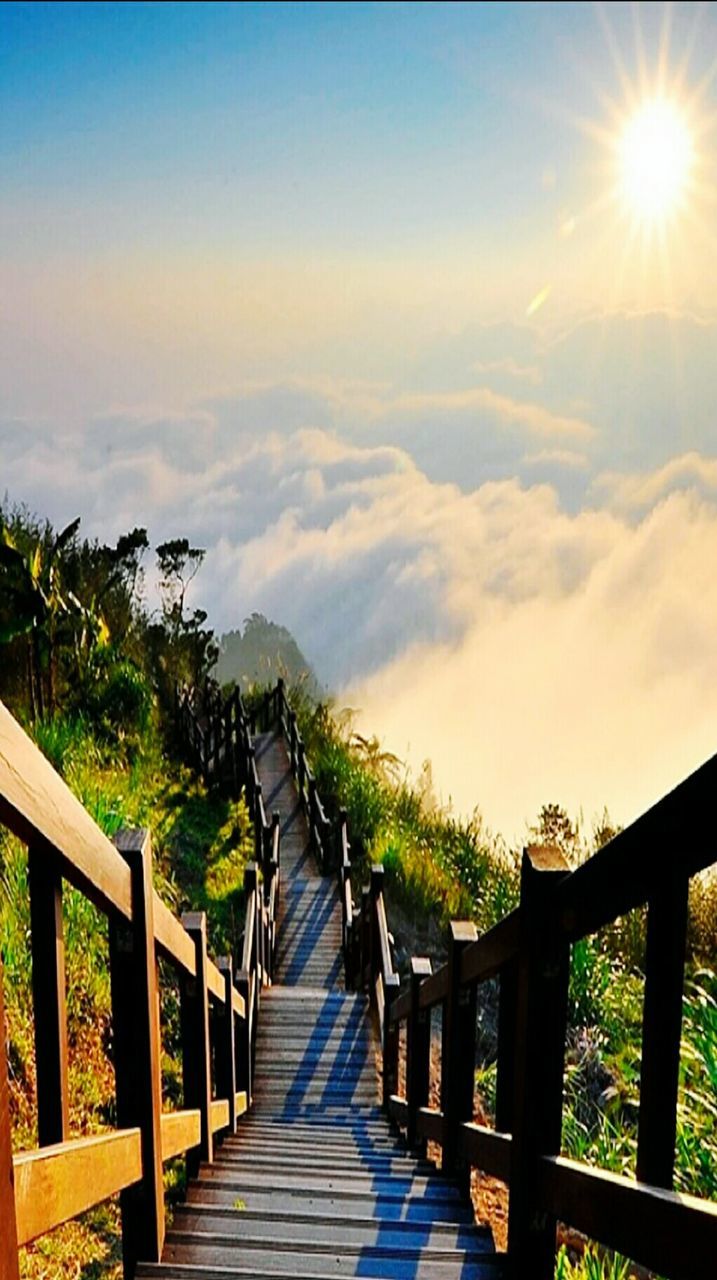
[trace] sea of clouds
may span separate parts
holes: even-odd
[[[290,628],[323,682],[360,710],[361,724],[418,767],[430,755],[438,788],[463,813],[479,804],[490,823],[514,839],[545,801],[557,801],[589,820],[607,804],[614,818],[628,820],[717,749],[717,322],[707,316],[625,315],[586,318],[549,338],[524,325],[480,325],[423,345],[395,378],[373,382],[321,378],[245,384],[230,396],[200,396],[182,404],[117,404],[72,423],[32,415],[0,421],[0,489],[58,523],[81,513],[85,532],[108,540],[137,524],[146,525],[154,542],[184,533],[209,552],[193,596],[221,632],[257,609]]]

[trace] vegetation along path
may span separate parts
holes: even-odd
[[[161,1265],[140,1265],[138,1276],[183,1280],[190,1276],[382,1277],[480,1280],[502,1274],[489,1230],[474,1226],[472,1210],[455,1184],[435,1172],[434,1165],[408,1155],[379,1108],[373,1033],[365,997],[342,990],[340,905],[334,879],[320,877],[310,852],[308,830],[282,738],[268,733],[256,739],[256,762],[266,806],[281,814],[282,888],[274,985],[264,993],[257,1045],[254,1103],[235,1136],[226,1139],[213,1164],[202,1167],[168,1233]]]

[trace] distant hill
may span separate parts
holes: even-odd
[[[317,697],[321,691],[313,670],[288,629],[269,620],[261,614],[255,613],[244,622],[244,629],[232,630],[222,636],[219,642],[219,656],[213,673],[221,685],[234,681],[244,690],[255,684],[264,685],[275,682],[280,675],[290,684],[302,682],[308,693]]]

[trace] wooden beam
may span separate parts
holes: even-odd
[[[153,902],[153,908],[156,946],[165,958],[191,976],[196,975],[196,962],[194,945],[179,921],[155,892]]]
[[[32,976],[37,1086],[38,1122],[38,1144],[44,1146],[65,1142],[69,1135],[68,1059],[65,989],[65,959],[62,908],[62,880],[57,861],[31,845],[28,851],[28,871],[31,924]]]
[[[114,1050],[118,1124],[123,1128],[140,1127],[142,1151],[142,1181],[121,1193],[124,1271],[127,1277],[132,1276],[138,1261],[156,1262],[161,1258],[165,1227],[161,1127],[161,1055],[158,988],[154,936],[151,840],[147,830],[120,831],[115,838],[119,853],[126,859],[132,878],[132,925],[130,930],[115,918],[110,918],[110,957]]]
[[[469,1121],[461,1126],[460,1145],[462,1154],[466,1162],[507,1183],[510,1177],[510,1162],[511,1136]]]
[[[227,1098],[213,1100],[211,1104],[211,1118],[212,1132],[215,1133],[221,1130],[227,1129],[229,1125],[230,1109],[230,1102]]]
[[[6,1033],[4,1012],[3,971],[2,960],[0,956],[0,1275],[3,1280],[19,1280],[18,1247],[16,1220],[14,1174],[13,1165],[8,1081],[6,1051]]]
[[[225,981],[223,975],[211,959],[207,958],[206,975],[206,979],[207,989],[210,995],[220,1004],[224,1002],[226,994]]]
[[[714,797],[717,786],[717,754],[709,760],[576,870],[556,893],[556,917],[569,939],[574,940],[595,931],[650,899],[667,874],[678,873],[687,879],[712,864],[716,856],[714,829]]]
[[[640,1183],[560,1157],[543,1158],[539,1162],[537,1181],[537,1203],[542,1210],[570,1224],[590,1237],[623,1254],[650,1270],[675,1280],[705,1280],[713,1271],[714,1260],[717,1256],[717,1204]]]
[[[441,1073],[441,1107],[444,1117],[442,1171],[452,1174],[459,1171],[464,1192],[468,1192],[467,1169],[462,1165],[459,1146],[460,1127],[464,1122],[472,1120],[474,1099],[477,992],[475,985],[461,986],[460,976],[462,955],[468,947],[475,942],[477,935],[476,925],[469,921],[451,921],[450,930],[448,968],[448,991],[444,1013]]]
[[[187,1168],[190,1176],[195,1176],[201,1161],[213,1162],[213,1131],[211,1123],[211,1071],[209,1009],[206,979],[207,959],[206,916],[204,912],[183,914],[182,922],[195,946],[196,979],[184,979],[181,990],[181,1014],[184,1097],[186,1105],[199,1110],[201,1119],[201,1145],[188,1153]]]
[[[418,1112],[416,1124],[417,1132],[420,1136],[439,1145],[443,1143],[444,1127],[444,1117],[442,1111],[426,1107],[421,1107]]]
[[[23,1245],[137,1182],[142,1177],[142,1148],[140,1131],[136,1128],[72,1140],[14,1156],[15,1189],[18,1244]]]
[[[517,985],[517,958],[506,962],[500,971],[499,980],[498,1024],[498,1037],[496,1077],[495,1122],[498,1129],[504,1133],[511,1133],[513,1125],[514,1072],[516,1033]]]
[[[408,1117],[408,1105],[405,1098],[393,1094],[388,1098],[387,1111],[389,1116],[400,1128],[406,1128]]]
[[[461,980],[463,984],[483,982],[501,971],[504,965],[516,956],[519,937],[519,910],[514,910],[464,950],[461,959]]]
[[[555,1263],[555,1218],[536,1212],[535,1173],[538,1157],[560,1152],[569,967],[569,945],[557,927],[551,909],[564,877],[570,875],[564,856],[555,848],[537,847],[524,850],[521,874],[521,932],[517,964],[515,1056],[513,1074],[513,1136],[511,1148],[508,1238],[509,1270],[522,1280],[552,1280]]]
[[[408,1112],[407,1117],[407,1141],[409,1148],[417,1145],[417,1118],[420,1108],[427,1106],[429,1095],[431,1016],[429,1010],[421,1009],[419,1001],[421,984],[431,973],[431,962],[429,958],[411,957],[410,988],[406,994],[409,999],[409,1009],[406,1038],[406,1091]]]
[[[236,1132],[235,1096],[237,1087],[236,1074],[235,1017],[233,1003],[233,967],[231,955],[217,959],[217,966],[223,975],[225,982],[225,1003],[214,1011],[216,1085],[219,1096],[228,1099],[228,1127],[231,1134]]]
[[[422,1009],[429,1009],[445,999],[448,991],[448,969],[445,963],[422,982],[419,995],[419,1004]]]
[[[161,1114],[161,1131],[162,1161],[165,1162],[199,1145],[201,1134],[201,1122],[199,1110],[189,1109],[173,1112],[166,1112]]]
[[[0,820],[41,856],[51,850],[62,857],[62,874],[106,912],[115,911],[130,920],[132,907],[130,876],[128,868],[113,846],[37,747],[0,701]]]
[[[688,879],[669,875],[658,891],[651,897],[648,908],[645,989],[644,995],[637,1161],[636,1174],[637,1180],[668,1189],[672,1187],[675,1152],[685,954],[688,911]]]
[[[244,970],[236,975],[236,987],[244,1006],[244,1015],[240,1018],[235,1034],[236,1072],[237,1091],[243,1093],[247,1101],[247,1105],[251,1105],[252,1089],[251,997],[249,976]]]

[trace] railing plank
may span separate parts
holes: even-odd
[[[389,1096],[388,1105],[388,1115],[402,1128],[406,1128],[408,1120],[408,1105],[406,1099],[393,1094]]]
[[[230,1105],[228,1099],[218,1099],[211,1102],[211,1124],[213,1133],[229,1127],[230,1121]]]
[[[575,940],[595,931],[650,899],[663,882],[665,874],[679,862],[679,873],[689,878],[713,863],[717,854],[714,824],[714,797],[717,790],[717,759],[715,755],[628,827],[617,835],[594,856],[573,872],[556,893],[556,916],[569,940]]]
[[[62,898],[62,881],[57,862],[31,845],[28,851],[28,876],[30,895],[32,968],[32,980],[37,1088],[38,1136],[40,1147],[64,1142],[69,1136],[68,1058],[65,986],[65,967]]]
[[[201,1118],[198,1108],[173,1112],[163,1113],[161,1117],[161,1148],[163,1163],[199,1145],[201,1134]]]
[[[139,1126],[142,1139],[142,1179],[140,1184],[124,1190],[121,1197],[124,1273],[131,1276],[137,1261],[160,1261],[165,1229],[164,1196],[161,1148],[161,1048],[156,961],[154,939],[151,841],[148,830],[123,830],[114,837],[119,851],[126,859],[132,876],[133,918],[130,929],[115,917],[110,920],[109,945],[118,1125],[124,1129]]]
[[[411,1006],[411,991],[407,989],[400,994],[392,1003],[389,1014],[389,1020],[392,1024],[404,1020],[410,1012]]]
[[[460,1128],[459,1148],[463,1158],[467,1163],[508,1183],[510,1175],[510,1160],[511,1136],[472,1122],[466,1122]]]
[[[138,1181],[142,1175],[141,1135],[139,1129],[130,1129],[70,1141],[14,1156],[15,1197],[18,1244],[23,1245]]]
[[[419,1008],[424,1009],[429,1009],[447,998],[448,987],[448,967],[444,964],[434,973],[421,983],[419,994]]]
[[[207,989],[217,1002],[221,1004],[225,1003],[226,995],[225,980],[223,975],[211,959],[207,958],[206,977]]]
[[[429,1099],[431,1018],[430,1011],[420,1009],[419,998],[421,982],[432,973],[430,958],[413,956],[411,960],[410,985],[407,994],[410,1006],[406,1035],[406,1095],[408,1106],[407,1129],[407,1140],[409,1147],[415,1146],[417,1141],[416,1122],[419,1109],[427,1104]]]
[[[5,1280],[18,1280],[19,1274],[11,1132],[8,1076],[7,1071],[3,973],[2,959],[0,955],[0,1275]]]
[[[536,1200],[543,1210],[569,1223],[593,1239],[629,1257],[639,1264],[675,1280],[706,1280],[717,1254],[717,1204],[640,1183],[560,1157],[542,1157],[538,1166]]]
[[[668,1189],[672,1188],[676,1136],[684,973],[688,911],[688,881],[683,877],[670,876],[651,899],[648,908],[642,1042],[636,1175],[638,1180]]]
[[[201,1120],[201,1136],[200,1147],[193,1150],[187,1163],[190,1176],[195,1176],[200,1160],[213,1162],[213,1132],[211,1124],[211,1068],[209,1012],[206,978],[207,963],[206,942],[206,916],[204,912],[183,914],[182,921],[195,946],[197,976],[194,981],[185,979],[181,991],[181,1011],[184,1096],[186,1101],[199,1109]]]
[[[440,1145],[443,1141],[444,1127],[444,1117],[442,1111],[422,1106],[417,1112],[416,1129],[419,1136]]]
[[[116,912],[131,920],[131,886],[129,869],[114,847],[4,705],[0,701],[0,819],[27,844],[35,847],[38,857],[42,856],[43,844],[61,856],[63,875],[105,912]]]
[[[464,950],[461,957],[460,980],[462,985],[482,982],[496,975],[517,953],[519,934],[519,910],[516,909]]]
[[[188,975],[193,978],[196,974],[196,964],[195,949],[191,939],[179,921],[155,891],[153,905],[155,936],[156,945],[166,959],[176,964]]]

